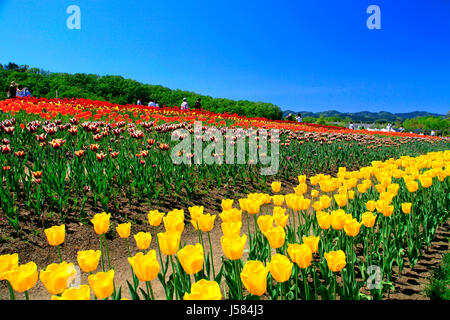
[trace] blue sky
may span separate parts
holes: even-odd
[[[0,63],[14,62],[57,72],[107,74],[119,75],[146,83],[163,85],[173,89],[179,88],[217,97],[272,102],[283,109],[317,111],[334,109],[342,112],[377,111],[406,112],[420,110],[445,114],[450,108],[450,0],[408,1],[404,0],[276,1],[252,0],[202,1],[167,0],[161,1],[74,0],[0,0],[0,27],[2,34],[0,45]],[[74,4],[81,8],[81,30],[70,30],[66,27],[67,7]],[[369,5],[378,5],[381,10],[381,30],[369,30],[365,23],[370,15],[365,12]]]

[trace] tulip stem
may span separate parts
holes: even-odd
[[[238,286],[239,297],[238,297],[240,301],[241,300],[243,299],[243,295],[241,279],[240,280],[239,260],[237,259],[238,260],[234,260],[235,268],[236,282]]]
[[[13,289],[9,281],[7,281],[10,295],[10,300],[15,300],[14,290]]]
[[[57,249],[57,250],[60,260],[61,264],[63,261],[61,253],[60,247],[58,244]]]
[[[26,291],[24,292],[25,296],[25,299],[28,300],[29,300],[29,296],[28,291]]]
[[[111,267],[110,257],[109,256],[109,252],[107,244],[106,236],[107,235],[103,234],[105,245],[105,247],[107,255],[109,269],[113,269]]]
[[[172,255],[169,255],[169,257],[172,267],[173,279],[174,283],[173,283],[177,299],[179,299],[179,295],[175,285],[175,278],[176,274],[174,265]]]
[[[249,239],[249,246],[251,250],[252,247],[252,239],[250,231],[249,220],[249,215],[247,211],[246,216],[247,224]]]
[[[150,281],[146,281],[147,293],[148,296],[152,298],[152,300],[155,300],[152,288],[151,283]]]
[[[155,231],[156,238],[158,251],[161,264],[161,268],[163,269],[163,273],[164,275],[166,274],[165,265],[163,264],[161,250],[160,252],[159,240],[157,234],[157,228],[156,226],[154,227]]]
[[[302,276],[304,285],[305,296],[305,300],[309,300],[309,288],[307,280],[306,271],[305,269],[301,269]]]
[[[336,281],[337,276],[335,273],[333,279],[334,277],[334,300],[337,300],[336,291],[337,283],[337,279]]]
[[[209,243],[211,255],[211,262],[213,274],[213,281],[215,278],[215,273],[213,257],[213,252],[211,240],[210,236],[210,232],[209,231],[207,232],[208,236]]]
[[[299,268],[296,264],[295,267],[295,295],[295,300],[298,300],[298,280],[299,276],[298,271]]]
[[[103,272],[105,272],[104,263],[104,259],[103,248],[102,239],[100,235],[99,239],[100,237],[100,241],[101,257],[101,263]]]

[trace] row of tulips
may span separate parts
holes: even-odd
[[[89,203],[105,212],[118,211],[120,198],[127,198],[129,204],[136,200],[154,203],[170,195],[191,199],[214,186],[220,189],[225,185],[233,186],[242,185],[246,193],[247,186],[269,193],[267,176],[260,176],[261,168],[266,167],[260,163],[250,164],[250,150],[245,154],[246,164],[223,165],[217,164],[176,165],[171,158],[171,149],[185,136],[179,136],[177,141],[172,141],[171,134],[174,130],[183,128],[189,132],[193,131],[193,121],[201,119],[195,116],[187,121],[182,117],[177,117],[176,121],[165,117],[166,121],[173,121],[157,125],[159,118],[149,122],[127,122],[119,118],[112,122],[101,120],[80,122],[80,119],[67,116],[45,120],[36,115],[20,111],[11,119],[7,113],[0,115],[2,122],[0,133],[0,178],[2,182],[0,204],[8,222],[17,232],[20,228],[20,211],[25,210],[33,213],[45,228],[45,215],[50,212],[59,213],[62,224],[70,213],[76,213],[80,220],[85,220],[85,205]],[[377,159],[387,159],[394,156],[423,154],[429,151],[448,149],[449,141],[445,139],[430,139],[411,137],[384,137],[315,131],[305,132],[277,123],[272,125],[280,129],[280,148],[278,156],[280,163],[279,170],[273,178],[287,180],[306,171],[313,174],[342,166],[354,167],[367,165]],[[215,120],[202,128],[202,147],[210,147],[214,142],[206,129],[211,125],[225,131],[226,126],[236,126],[240,123],[229,120],[224,124]],[[180,152],[182,157],[191,159],[195,157],[195,153]],[[256,128],[269,127],[270,123],[258,121]],[[242,133],[239,139],[250,140],[250,136]],[[272,156],[271,151],[264,156]]]
[[[204,212],[204,207],[189,207],[190,223],[198,233],[198,243],[182,247],[180,239],[185,227],[184,210],[173,210],[166,214],[158,211],[149,211],[148,222],[155,230],[163,222],[166,231],[156,234],[156,250],[148,250],[152,241],[152,232],[142,232],[134,235],[138,253],[131,255],[128,240],[131,235],[131,223],[116,226],[117,235],[125,239],[129,254],[131,282],[126,281],[132,299],[155,299],[151,281],[158,279],[163,286],[166,299],[259,299],[263,296],[270,299],[381,299],[386,291],[391,290],[394,264],[400,274],[406,259],[413,268],[420,256],[423,244],[429,246],[438,227],[449,218],[449,199],[450,151],[431,153],[414,158],[407,156],[382,162],[374,161],[371,166],[352,172],[340,167],[337,178],[321,174],[308,178],[313,187],[309,190],[306,184],[307,176],[298,176],[299,183],[292,194],[281,195],[281,182],[272,183],[272,196],[265,193],[254,193],[239,201],[240,209],[233,207],[234,200],[222,199],[221,227],[223,235],[220,239],[223,254],[220,269],[214,270],[214,249],[211,243],[210,233],[214,228],[216,216]],[[91,221],[100,241],[100,251],[78,251],[78,263],[83,272],[92,273],[88,278],[89,284],[74,288],[67,287],[75,274],[74,265],[61,260],[59,264],[52,264],[39,272],[39,278],[54,299],[77,299],[88,298],[91,289],[97,299],[120,299],[122,286],[117,289],[114,280],[114,267],[111,263],[105,234],[110,229],[110,214],[96,214]],[[22,265],[18,265],[18,254],[0,256],[0,280],[6,280],[10,289],[10,297],[14,300],[14,291],[23,292],[28,300],[28,291],[36,285],[38,278],[37,266],[32,262]],[[65,226],[47,228],[46,234],[49,244],[56,247],[59,253],[65,238]],[[381,276],[377,283],[371,283],[374,266]],[[242,234],[243,212],[247,221],[247,234]],[[254,230],[250,230],[251,215],[254,220]],[[94,274],[100,263],[103,270]],[[205,246],[205,234],[210,246]],[[245,263],[245,247],[248,251]]]

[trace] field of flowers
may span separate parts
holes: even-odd
[[[30,239],[35,236],[46,241],[49,257],[43,267],[23,259],[5,239],[0,242],[0,281],[11,299],[34,298],[28,293],[41,283],[50,299],[195,299],[281,299],[285,300],[336,299],[383,299],[392,287],[393,268],[401,272],[406,261],[412,268],[421,257],[423,245],[430,246],[438,227],[447,223],[449,216],[450,188],[449,183],[450,139],[409,134],[370,132],[200,111],[182,112],[176,107],[161,109],[131,105],[125,106],[79,99],[63,100],[28,99],[0,101],[0,123],[1,231],[11,239]],[[246,162],[229,165],[220,161],[222,154],[213,152],[214,163],[195,162],[196,152],[177,151],[176,156],[186,162],[174,163],[172,150],[192,133],[203,148],[218,145],[212,127],[236,144],[256,139],[258,151],[264,142],[280,144],[277,150],[269,148],[254,161],[249,150],[244,149]],[[66,226],[76,223],[89,230],[98,246],[76,251],[76,265],[65,258]],[[114,238],[120,238],[127,254],[126,282],[119,284],[117,270],[108,246]],[[262,175],[263,158],[279,158],[279,169],[272,175]],[[146,207],[145,224],[138,233],[132,211],[138,206]],[[87,282],[78,286],[69,285],[81,272],[87,275]],[[182,234],[192,232],[193,244],[182,243]],[[265,135],[269,129],[278,129],[279,136]],[[235,129],[235,136],[228,136],[230,128]],[[161,295],[153,291],[157,282]],[[175,133],[182,128],[186,134]]]

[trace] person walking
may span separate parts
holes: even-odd
[[[183,102],[181,105],[181,110],[186,111],[187,111],[189,107],[188,108],[187,98],[185,98],[184,97]]]
[[[302,115],[299,113],[296,118],[298,123],[301,123],[302,121]]]
[[[154,101],[155,100],[150,100],[149,104],[147,105],[151,107],[156,107],[156,105]]]
[[[137,100],[137,105],[142,105],[142,103],[140,99]]]

